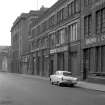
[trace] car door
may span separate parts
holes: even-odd
[[[55,82],[56,82],[56,77],[57,79],[56,74],[58,73],[55,72],[51,77],[52,81]]]
[[[56,82],[57,84],[59,76],[59,72],[57,71],[54,76],[54,82]]]
[[[57,72],[56,78],[56,82],[60,82],[63,75],[62,76],[62,72]]]

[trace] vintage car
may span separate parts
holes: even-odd
[[[72,72],[64,71],[57,71],[52,75],[50,75],[50,80],[51,84],[54,84],[61,85],[65,84],[73,86],[76,84],[77,84],[78,80],[78,78],[72,76],[71,73]]]

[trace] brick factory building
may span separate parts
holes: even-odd
[[[18,64],[24,64],[24,65],[21,70],[17,72],[25,73],[42,76],[48,76],[53,73],[57,70],[66,70],[72,72],[72,75],[82,78],[84,80],[105,83],[105,29],[105,1],[103,0],[58,0],[55,4],[48,9],[46,10],[38,17],[37,22],[34,23],[35,19],[34,19],[28,23],[28,27],[29,25],[30,27],[27,32],[25,27],[25,29],[21,27],[20,30],[24,33],[17,36],[19,36],[18,41],[13,41],[13,39],[15,40],[14,36],[16,35],[17,29],[15,29],[16,25],[13,25],[13,27],[11,33],[13,34],[12,37],[13,52],[13,56],[14,55],[18,54],[20,58],[18,61],[17,57],[17,63],[20,59],[21,63]],[[18,47],[15,47],[16,43],[18,43]],[[26,36],[25,37],[21,40],[22,36]],[[23,23],[27,22],[28,21],[23,21]],[[41,10],[44,10],[43,6]],[[21,21],[22,22],[20,18],[19,21]],[[24,39],[27,38],[27,40]],[[16,51],[17,53],[14,52]]]
[[[82,0],[85,2],[81,2],[81,47],[83,59],[82,60],[82,66],[81,70],[83,71],[83,79],[88,79],[90,81],[100,82],[105,83],[105,0]]]
[[[34,69],[34,74],[44,76],[48,76],[53,73],[57,70],[64,70],[71,71],[73,75],[79,76],[80,74],[80,0],[61,0],[57,2],[52,6],[52,7],[47,10],[41,18],[39,18],[38,24],[35,25],[32,29],[32,50],[31,50],[33,57],[34,60],[33,61],[34,66],[33,71]]]
[[[23,13],[18,17],[17,18],[13,24],[12,28],[11,29],[11,45],[12,45],[11,49],[12,57],[11,66],[12,70],[10,71],[17,73],[28,73],[29,69],[29,59],[28,61],[29,56],[28,54],[30,51],[30,31],[33,26],[37,23],[39,16],[46,10],[45,7],[42,11],[42,9],[38,11],[31,11],[28,13]]]

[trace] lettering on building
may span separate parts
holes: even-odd
[[[50,54],[55,53],[66,51],[68,50],[68,46],[63,46],[65,47],[61,47],[54,49],[50,50]]]
[[[95,36],[94,38],[92,38],[86,39],[86,45],[96,43],[97,40]]]
[[[104,41],[105,41],[105,35],[101,35],[103,36],[93,37],[95,38],[90,38],[86,39],[86,43],[85,41],[86,45],[90,44],[97,43]]]

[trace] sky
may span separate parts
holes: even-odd
[[[27,13],[31,10],[39,10],[42,6],[43,5],[46,7],[50,7],[58,0],[1,0],[0,3],[0,46],[10,46],[11,44],[11,33],[10,31],[14,21],[15,21],[18,16],[20,16],[21,13]]]

